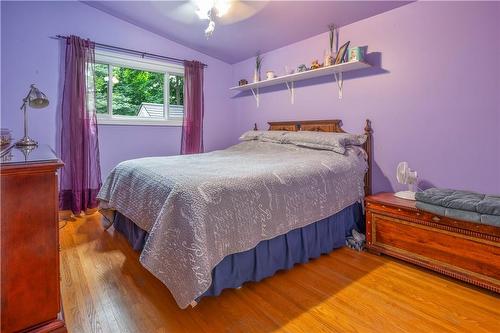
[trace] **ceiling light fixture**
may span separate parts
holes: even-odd
[[[215,21],[216,17],[221,17],[225,15],[229,10],[231,6],[230,0],[196,0],[195,3],[197,7],[196,13],[200,20],[209,20],[208,26],[205,30],[205,34],[207,38],[211,37],[215,29]]]

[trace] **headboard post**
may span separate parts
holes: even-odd
[[[372,193],[372,161],[373,157],[372,146],[372,135],[373,131],[371,125],[371,121],[368,119],[366,119],[366,125],[364,129],[364,131],[367,137],[367,139],[364,145],[364,148],[367,154],[368,158],[368,169],[365,175],[365,182],[364,180],[365,186],[364,190],[365,192],[365,196],[371,195]]]

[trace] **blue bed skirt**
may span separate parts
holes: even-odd
[[[294,264],[307,262],[311,259],[316,258],[323,254],[329,253],[335,249],[344,246],[346,238],[351,234],[352,229],[363,230],[363,222],[362,209],[360,203],[355,203],[336,214],[302,228],[296,229],[272,239],[261,241],[256,247],[246,251],[227,256],[212,270],[212,283],[209,288],[201,297],[219,295],[223,289],[240,287],[244,282],[261,280],[272,275],[279,270],[292,268]],[[141,251],[147,239],[148,234],[129,219],[118,212],[115,212],[114,221],[114,228],[125,236],[135,251]]]

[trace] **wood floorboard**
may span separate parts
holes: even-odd
[[[194,308],[179,309],[167,288],[139,263],[138,256],[123,237],[112,228],[105,232],[101,226],[101,215],[96,213],[71,220],[61,230],[61,289],[66,323],[70,333],[102,333],[197,332],[205,333],[228,332],[262,333],[275,332],[306,333],[315,332],[454,332],[493,333],[500,332],[500,296],[495,294],[388,257],[356,252],[346,248],[339,249],[330,254],[258,282],[251,282],[236,290],[225,290],[220,296],[205,298]]]

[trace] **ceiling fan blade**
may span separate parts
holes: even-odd
[[[203,22],[206,20],[200,20],[196,13],[198,7],[195,0],[190,1],[154,1],[150,3],[160,12],[164,15],[169,18],[185,24],[195,24],[199,22]],[[226,25],[235,23],[246,19],[254,15],[268,5],[269,0],[263,1],[246,1],[230,0],[231,6],[228,11],[223,17],[217,18],[217,24]]]
[[[219,19],[220,24],[231,24],[239,22],[249,18],[257,13],[269,4],[269,0],[265,1],[232,1],[231,7],[226,15]]]
[[[185,24],[191,24],[196,23],[200,21],[196,14],[197,6],[191,1],[153,1],[152,4],[155,8],[165,16],[169,18]]]

